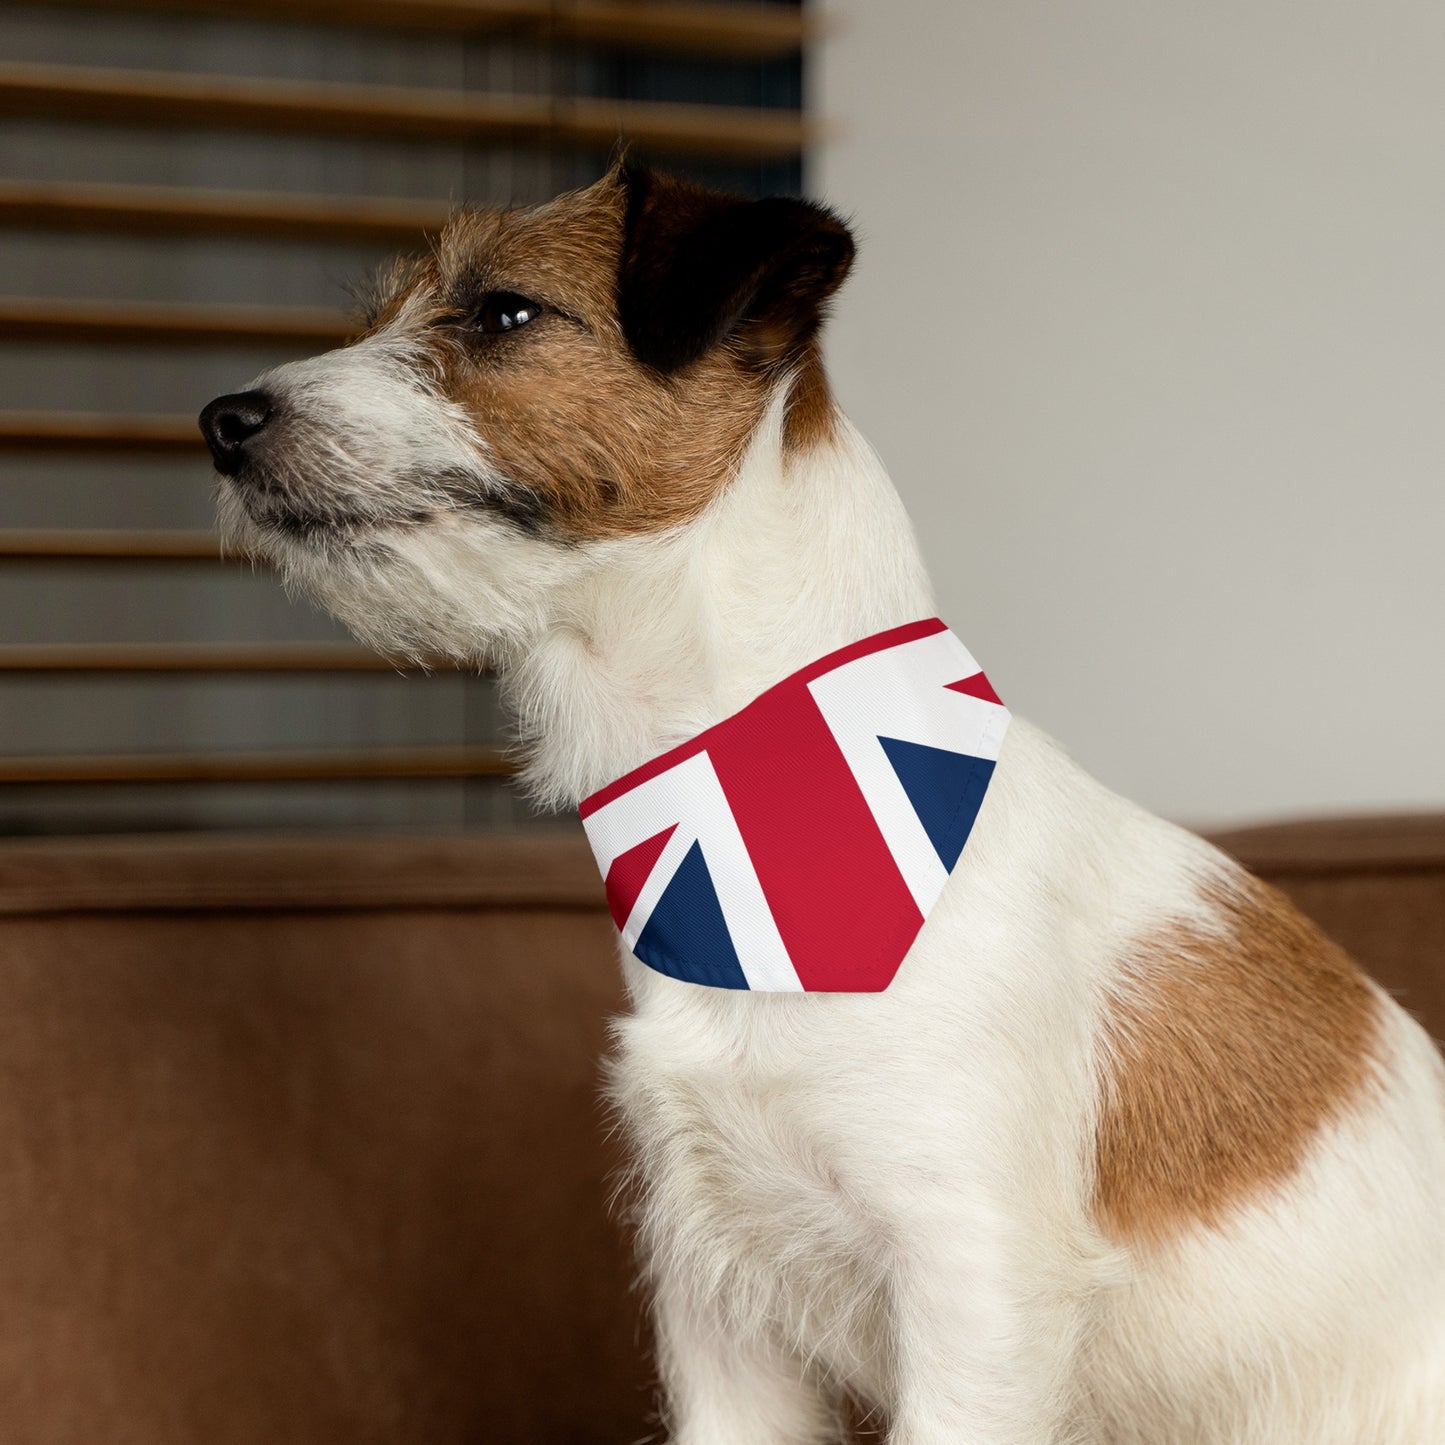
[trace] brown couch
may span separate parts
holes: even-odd
[[[0,1437],[9,1445],[357,1445],[499,1441],[623,1445],[655,1428],[644,1337],[620,1234],[603,1210],[612,1159],[595,1097],[608,1016],[621,1002],[609,922],[581,836],[335,839],[190,837],[0,843]],[[1220,841],[1284,888],[1440,1033],[1445,1031],[1445,817],[1299,823],[1230,834]]]

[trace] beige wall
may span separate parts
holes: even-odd
[[[882,452],[911,508],[939,582],[942,608],[1016,709],[1048,728],[1105,782],[1172,816],[1206,823],[1315,811],[1445,807],[1445,7],[1431,4],[1095,0],[825,0],[837,27],[813,76],[812,100],[843,129],[810,172],[811,188],[855,217],[863,252],[832,327],[830,355],[841,400]]]

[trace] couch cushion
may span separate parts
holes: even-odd
[[[652,1403],[629,1260],[604,1205],[612,1168],[597,1094],[606,1020],[621,1002],[609,920],[578,858],[543,843],[199,839],[12,844],[0,849],[0,1237],[0,1436],[31,1445],[255,1445],[262,1442],[636,1441]]]

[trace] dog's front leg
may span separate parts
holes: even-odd
[[[895,1371],[889,1445],[1086,1445],[1092,1438],[1080,1420],[1072,1417],[1070,1383],[1076,1364],[1079,1308],[1056,1278],[1045,1279],[1024,1239],[1013,1249],[980,1218],[962,1219],[956,1211],[941,1209],[931,1217],[911,1210],[909,1248],[898,1262],[893,1285]]]
[[[664,1408],[670,1429],[668,1445],[834,1445],[841,1433],[837,1406],[809,1376],[803,1363],[764,1336],[748,1333],[722,1319],[708,1301],[695,1299],[680,1280],[660,1279],[653,1304]]]

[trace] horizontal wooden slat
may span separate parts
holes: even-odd
[[[130,529],[100,530],[70,528],[62,529],[0,529],[0,559],[28,561],[158,561],[213,562],[222,560],[219,538],[211,531],[153,530]]]
[[[575,817],[527,831],[388,832],[202,832],[0,838],[0,918],[29,915],[222,910],[328,910],[500,908],[586,909],[607,920],[606,904],[593,855]]]
[[[245,643],[0,644],[0,674],[152,673],[173,674],[216,673],[369,673],[401,671],[403,667],[357,646],[343,643]]]
[[[402,779],[455,779],[506,776],[516,772],[513,764],[501,750],[482,747],[435,747],[341,750],[14,756],[0,756],[0,784],[88,784],[214,782],[287,782]]]
[[[631,0],[535,0],[530,5],[511,7],[519,11],[525,8],[541,22],[539,12],[547,11],[546,24],[557,39],[622,47],[687,52],[726,57],[776,58],[796,54],[818,30],[798,8],[776,5],[641,3]]]
[[[0,115],[149,126],[359,136],[459,144],[485,143],[607,149],[621,136],[658,151],[737,159],[788,157],[801,153],[813,133],[801,114],[792,111],[571,97],[480,94],[440,89],[254,79],[27,63],[0,64]]]
[[[326,25],[358,29],[404,30],[470,36],[508,34],[524,39],[752,58],[777,57],[797,53],[810,31],[798,8],[727,3],[671,3],[667,0],[49,0],[50,4],[113,12],[178,13]]]
[[[449,214],[448,206],[422,202],[385,201],[339,196],[291,195],[254,191],[193,190],[177,188],[0,180],[0,225],[52,230],[151,235],[241,236],[279,241],[338,242],[392,247],[417,245],[425,234],[440,231]]]
[[[205,450],[196,418],[188,415],[145,415],[66,412],[0,412],[0,451],[58,451],[81,453],[193,454],[200,460]]]
[[[0,297],[0,340],[57,341],[83,344],[210,345],[327,348],[338,345],[359,328],[343,314],[331,309],[291,307],[277,308],[16,298]]]

